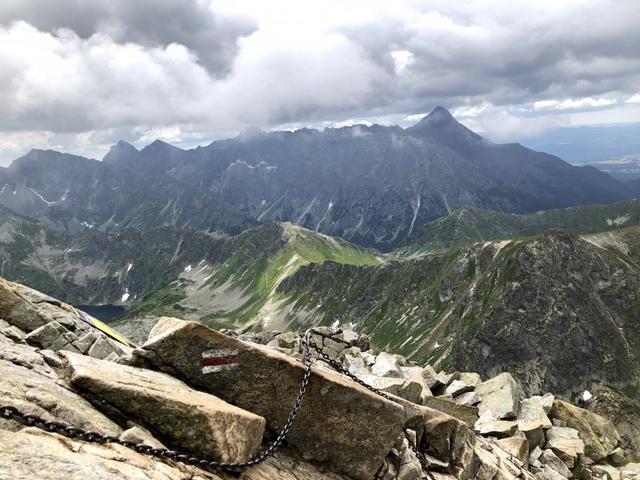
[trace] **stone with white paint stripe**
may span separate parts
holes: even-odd
[[[163,333],[152,337],[139,353],[157,363],[157,367],[170,368],[190,383],[227,401],[264,417],[272,430],[279,431],[285,423],[297,396],[304,373],[304,367],[300,362],[264,346],[244,342],[212,330],[198,322],[165,321]],[[322,463],[353,478],[370,480],[377,472],[396,440],[402,433],[406,418],[405,409],[400,405],[377,395],[332,371],[314,368],[301,410],[287,438],[288,444],[306,459]],[[217,349],[238,349],[238,368],[221,371],[215,374],[203,374],[200,362],[202,352]]]

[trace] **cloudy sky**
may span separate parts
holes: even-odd
[[[521,140],[560,126],[640,122],[640,0],[471,0],[457,3],[445,0],[135,0],[1,0],[0,5],[0,163],[7,163],[32,148],[53,148],[98,158],[120,137],[141,147],[157,138],[187,147],[230,136],[251,126],[267,129],[330,126],[363,122],[409,125],[438,104],[447,107],[464,123],[498,141]]]

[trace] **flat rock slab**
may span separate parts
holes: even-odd
[[[473,427],[478,418],[478,410],[475,406],[459,405],[453,401],[447,400],[437,397],[427,397],[422,399],[423,405],[441,411],[460,420],[469,426]]]
[[[584,455],[584,442],[580,439],[578,430],[567,427],[560,427],[554,426],[546,432],[547,443],[546,448],[551,450],[571,469],[574,467],[579,455]]]
[[[608,419],[587,410],[583,409],[561,400],[554,400],[551,415],[556,419],[563,421],[568,427],[578,430],[580,438],[584,443],[585,447],[585,455],[595,463],[607,457],[617,446],[620,443],[621,439],[616,429]]]
[[[219,476],[196,468],[143,455],[117,444],[107,444],[103,445],[73,440],[59,435],[38,430],[33,427],[17,432],[11,432],[0,429],[0,450],[2,457],[0,464],[0,479],[31,480],[38,478],[53,480],[168,480],[222,480]]]
[[[158,432],[176,448],[198,455],[224,462],[244,462],[256,453],[262,441],[266,421],[259,416],[232,405],[212,395],[194,390],[181,381],[162,373],[122,365],[68,352],[60,352],[67,362],[71,384],[77,389],[110,404],[134,419]]]
[[[4,356],[8,358],[7,352],[17,356],[13,361],[0,360],[0,403],[13,406],[23,412],[37,416],[47,421],[53,420],[62,422],[104,434],[118,436],[122,431],[118,425],[94,409],[90,403],[77,394],[61,386],[57,375],[51,370],[45,370],[46,365],[40,363],[43,359],[38,359],[38,355],[33,348],[22,345],[15,345],[11,350],[6,344],[0,344]]]
[[[163,332],[149,339],[142,349],[134,354],[161,367],[173,369],[179,377],[229,402],[266,418],[271,429],[278,431],[284,426],[299,391],[304,373],[303,365],[285,355],[262,346],[243,342],[212,330],[199,323],[174,320],[163,325]],[[333,469],[359,479],[371,480],[403,430],[405,415],[404,408],[369,391],[336,373],[314,368],[301,410],[287,438],[289,445],[299,451],[306,460],[325,463]]]
[[[519,389],[517,384],[513,378],[509,373],[503,373],[491,379],[481,383],[476,386],[476,392],[481,400],[479,407],[479,414],[481,415],[490,410],[494,416],[494,420],[508,419],[512,419],[517,416],[519,407]]]

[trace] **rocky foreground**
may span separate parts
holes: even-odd
[[[606,391],[583,394],[584,409],[551,394],[524,397],[523,390],[507,372],[486,380],[473,372],[436,372],[432,367],[414,364],[399,356],[371,350],[367,338],[348,331],[338,332],[326,329],[312,339],[353,375],[389,395],[384,397],[359,385],[321,361],[315,362],[302,406],[283,447],[263,464],[236,473],[212,472],[170,460],[144,455],[116,443],[98,444],[71,439],[0,417],[0,479],[211,479],[362,480],[467,479],[575,479],[640,480],[640,442],[640,428],[621,415],[615,398]],[[265,332],[239,335],[214,331],[201,324],[163,317],[152,330],[144,344],[136,348],[122,346],[82,322],[72,307],[28,288],[0,279],[0,405],[12,406],[26,413],[154,447],[164,446],[191,455],[232,463],[245,462],[271,443],[286,422],[304,375],[300,335],[290,332]],[[424,469],[412,444],[430,467]]]

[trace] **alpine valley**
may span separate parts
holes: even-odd
[[[120,141],[101,162],[50,151],[33,151],[0,172],[0,235],[1,275],[76,305],[123,305],[129,310],[113,324],[135,341],[143,341],[161,314],[202,321],[211,327],[242,331],[303,330],[313,325],[342,326],[370,336],[373,346],[443,369],[476,371],[487,377],[506,370],[512,373],[527,392],[577,392],[594,380],[633,393],[640,384],[640,206],[623,184],[591,167],[574,167],[557,158],[516,145],[492,144],[455,121],[447,111],[439,107],[412,128],[370,126],[274,133],[252,132],[187,152],[158,141],[139,151]]]

